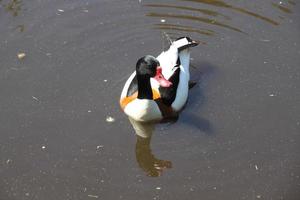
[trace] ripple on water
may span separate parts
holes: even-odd
[[[153,24],[153,28],[160,30],[173,39],[179,35],[188,33],[196,36],[196,39],[207,40],[206,36],[212,37],[213,36],[222,35],[225,29],[242,34],[249,35],[247,28],[243,23],[235,23],[242,18],[250,18],[246,21],[255,20],[258,22],[264,23],[274,27],[279,26],[284,18],[280,15],[283,13],[288,14],[292,13],[292,7],[296,5],[294,1],[281,2],[275,2],[271,0],[267,2],[254,2],[252,6],[243,7],[242,5],[234,5],[228,1],[218,0],[178,0],[178,1],[162,3],[147,3],[142,4],[149,9],[145,16],[155,18],[159,18],[163,19],[160,24],[156,23]],[[272,16],[265,14],[261,8],[265,7],[266,3],[268,8],[274,10],[274,15]],[[186,5],[188,1],[189,6]]]

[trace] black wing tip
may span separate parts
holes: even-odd
[[[189,42],[187,44],[179,47],[178,49],[179,51],[183,50],[187,48],[194,47],[200,44],[198,43],[200,42],[191,39],[191,38],[187,36],[182,36],[184,37],[180,37],[175,40],[175,42],[181,40],[181,39],[185,39]]]

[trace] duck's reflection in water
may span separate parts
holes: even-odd
[[[129,120],[133,127],[135,131],[137,139],[136,144],[135,153],[136,151],[136,159],[140,168],[146,172],[147,176],[153,177],[157,177],[162,175],[163,170],[168,169],[172,167],[172,162],[170,161],[157,159],[152,153],[150,143],[151,145],[151,140],[152,134],[155,128],[155,123],[145,123],[136,121],[130,118],[129,119]]]

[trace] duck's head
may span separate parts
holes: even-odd
[[[136,66],[136,71],[137,77],[140,77],[140,79],[146,79],[150,80],[150,78],[154,78],[159,84],[160,86],[165,87],[169,87],[173,84],[170,81],[166,80],[162,74],[162,69],[158,60],[154,57],[150,55],[146,55],[138,60]]]

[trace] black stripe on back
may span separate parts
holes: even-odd
[[[159,87],[159,91],[161,96],[161,99],[164,104],[168,106],[172,106],[171,105],[174,101],[176,97],[177,90],[179,82],[180,68],[177,68],[174,73],[169,79],[170,82],[172,82],[172,86],[165,88],[167,87]]]

